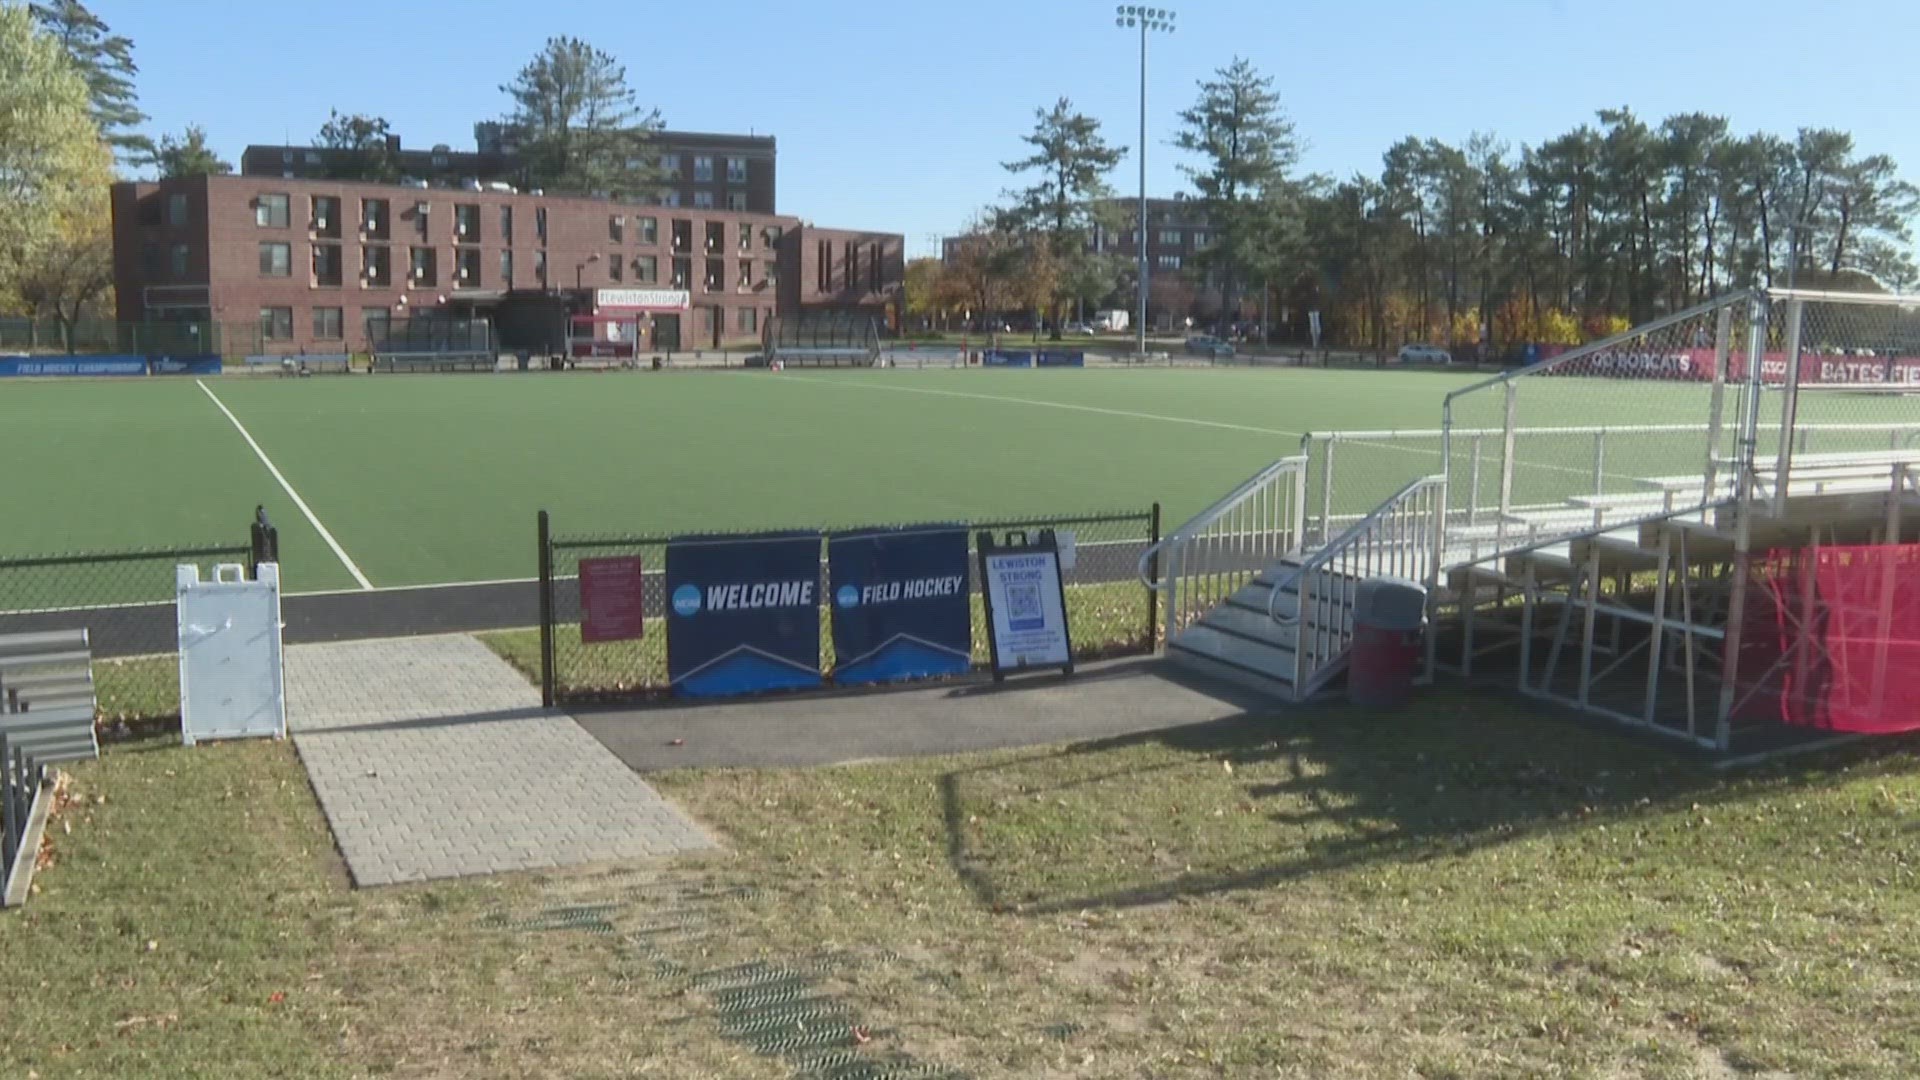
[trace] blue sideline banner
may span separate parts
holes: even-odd
[[[1038,367],[1085,367],[1085,355],[1082,351],[1042,350],[1037,353],[1036,362]]]
[[[1033,352],[1026,350],[987,349],[982,354],[982,366],[1019,367],[1032,367],[1034,363]]]
[[[674,690],[693,697],[722,696],[819,686],[819,617],[820,535],[811,531],[743,537],[682,537],[668,544],[665,555],[669,679]]]
[[[832,630],[836,656],[835,682],[844,686],[966,674],[971,669],[971,610],[968,587],[968,538],[963,526],[840,533],[829,537],[828,563],[833,592]]]
[[[38,356],[9,355],[0,357],[0,377],[144,376],[149,375],[218,375],[223,370],[219,356],[189,356],[185,357],[126,355]]]

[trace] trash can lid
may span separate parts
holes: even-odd
[[[1356,587],[1353,616],[1356,621],[1385,629],[1404,630],[1419,630],[1424,623],[1426,604],[1426,590],[1423,585],[1406,579],[1384,576],[1364,580]]]

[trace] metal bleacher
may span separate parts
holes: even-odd
[[[1442,428],[1429,432],[1377,432],[1306,441],[1305,453],[1277,461],[1151,548],[1140,560],[1141,580],[1164,595],[1166,652],[1179,663],[1297,702],[1317,695],[1345,673],[1358,583],[1381,577],[1403,578],[1427,589],[1426,678],[1512,679],[1522,694],[1699,746],[1727,760],[1811,741],[1808,730],[1783,734],[1766,679],[1740,645],[1754,567],[1768,552],[1901,544],[1920,521],[1920,406],[1908,393],[1920,380],[1920,309],[1900,297],[1760,290],[1726,297],[1449,394]],[[1869,332],[1878,344],[1870,366],[1855,363],[1846,342]],[[1356,485],[1373,509],[1340,513]],[[1879,373],[1868,383],[1848,382],[1864,369]]]

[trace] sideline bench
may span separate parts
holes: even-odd
[[[10,753],[18,749],[39,764],[97,758],[99,752],[94,723],[96,709],[88,634],[79,630],[0,635],[0,741]]]

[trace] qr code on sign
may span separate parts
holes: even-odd
[[[1040,586],[1037,582],[1008,582],[1006,589],[1007,615],[1009,627],[1016,630],[1038,629],[1044,627],[1045,623]]]

